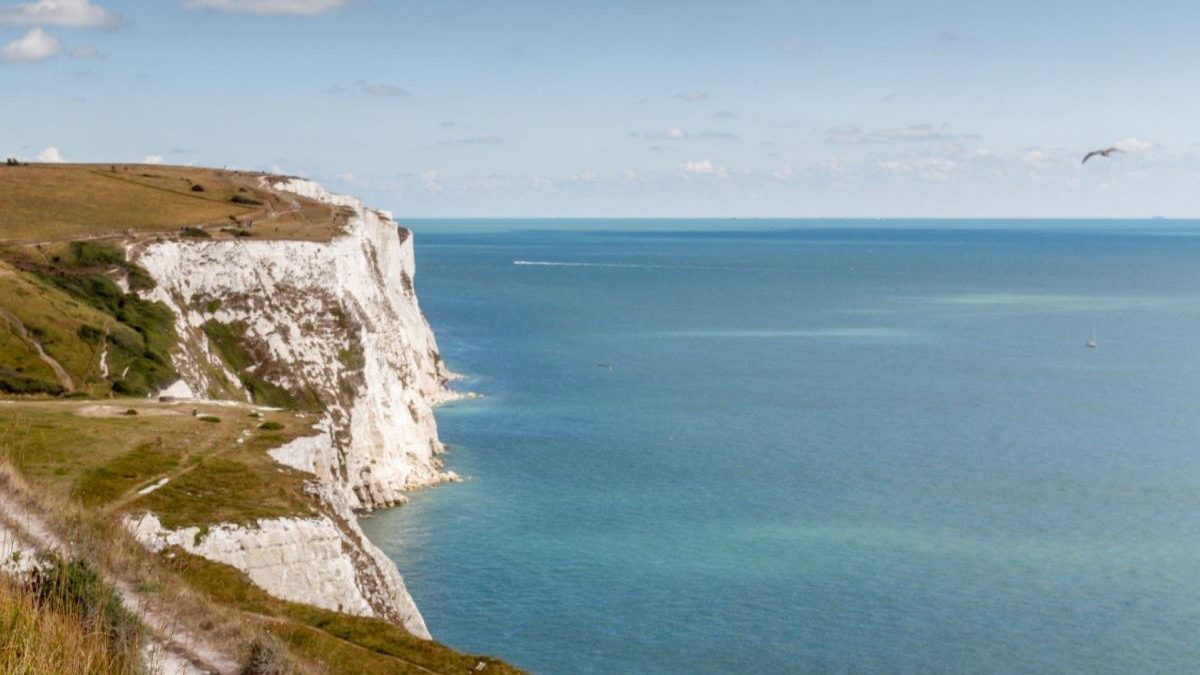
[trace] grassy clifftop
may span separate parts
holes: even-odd
[[[262,183],[272,177],[257,173],[188,167],[149,165],[72,164],[32,164],[0,168],[0,242],[24,244],[101,237],[128,237],[175,233],[185,228],[196,228],[214,237],[251,236],[284,239],[328,240],[344,224],[345,214],[340,209],[299,197],[277,193]]]

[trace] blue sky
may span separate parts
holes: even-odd
[[[86,161],[150,161],[263,169],[306,175],[408,217],[636,216],[659,217],[1192,217],[1200,214],[1199,92],[1191,75],[1200,58],[1200,2],[918,2],[496,1],[388,2],[381,0],[0,0],[0,152],[21,157]],[[1115,144],[1127,152],[1079,166],[1084,151]]]

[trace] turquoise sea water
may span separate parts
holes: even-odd
[[[435,637],[461,650],[498,655],[536,673],[1179,673],[1200,671],[1200,237],[1197,223],[897,223],[869,230],[865,223],[668,223],[668,231],[630,231],[654,224],[592,221],[536,224],[417,223],[418,291],[447,361],[483,399],[446,405],[438,415],[449,466],[467,482],[414,493],[410,504],[363,521],[370,536],[396,560]],[[1084,347],[1095,325],[1100,348]]]

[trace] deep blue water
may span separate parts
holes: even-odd
[[[1200,671],[1200,236],[1196,223],[988,223],[902,223],[873,230],[858,222],[825,229],[721,231],[738,223],[673,223],[669,231],[627,231],[629,223],[539,224],[538,231],[488,231],[479,224],[430,223],[417,226],[418,290],[447,362],[482,399],[446,405],[438,414],[448,465],[468,481],[413,494],[411,504],[364,521],[370,536],[396,560],[435,637],[459,649],[500,656],[536,673],[1179,673]],[[1095,325],[1100,348],[1084,347]],[[579,265],[515,265],[515,260]]]

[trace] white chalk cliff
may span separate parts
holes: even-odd
[[[355,198],[331,195],[314,182],[297,179],[271,179],[271,188],[345,209],[344,231],[329,242],[246,240],[161,240],[130,249],[130,258],[148,271],[158,285],[144,295],[173,309],[181,342],[173,363],[183,378],[168,393],[201,398],[252,400],[265,384],[316,411],[320,419],[313,433],[271,453],[279,462],[314,474],[314,493],[323,505],[321,515],[197,529],[167,530],[151,514],[131,518],[127,523],[144,543],[156,549],[175,545],[195,554],[239,568],[266,591],[285,599],[403,623],[413,634],[429,637],[425,625],[392,562],[363,536],[352,513],[402,503],[404,491],[457,478],[442,468],[433,406],[452,396],[446,386],[449,376],[413,290],[414,260],[411,233],[398,227],[388,214],[367,208]],[[252,365],[230,365],[212,335],[214,325],[235,334]]]
[[[404,490],[435,484],[454,477],[441,470],[439,441],[432,406],[451,396],[445,385],[449,375],[442,363],[431,330],[421,312],[412,285],[415,269],[411,235],[384,213],[366,208],[356,199],[328,194],[314,182],[291,179],[274,183],[275,189],[350,209],[353,213],[342,234],[330,242],[230,240],[162,241],[131,252],[136,262],[147,270],[158,285],[146,295],[173,308],[183,345],[174,362],[187,386],[174,389],[207,398],[251,397],[249,392],[218,355],[203,328],[208,321],[237,326],[260,362],[254,368],[272,382],[300,396],[320,399],[334,451],[317,459],[313,471],[328,483],[342,489],[350,506],[365,511],[402,502]]]

